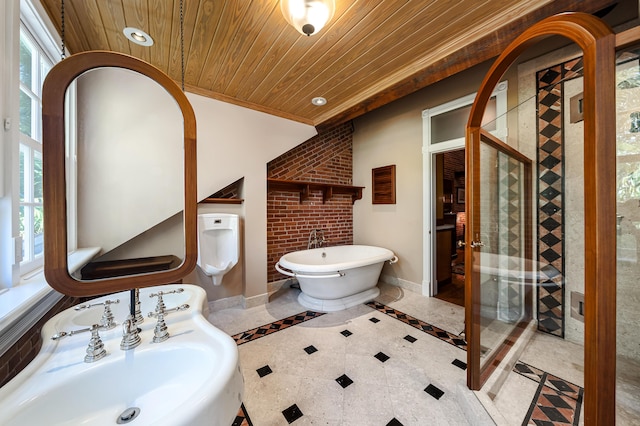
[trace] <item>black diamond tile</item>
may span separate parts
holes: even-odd
[[[541,329],[551,333],[558,331],[562,327],[556,321],[550,318],[546,318],[546,319],[539,321],[539,329]]]
[[[444,395],[444,391],[441,390],[435,386],[431,384],[430,384],[423,390],[427,393],[433,397],[438,400]]]
[[[303,414],[295,403],[293,405],[282,411],[282,413],[289,424],[293,423],[296,420],[302,417],[304,415]]]
[[[305,352],[310,355],[318,351],[313,345],[307,346],[309,347],[304,348]]]
[[[550,379],[549,381],[554,387],[560,391],[567,392],[575,393],[575,390],[568,384],[563,380],[554,380]]]
[[[561,178],[558,174],[550,170],[546,170],[545,172],[541,174],[540,179],[541,180],[549,185],[551,185],[557,181]]]
[[[561,288],[559,285],[552,281],[546,281],[548,282],[541,283],[542,288],[547,292],[551,294],[561,290]]]
[[[392,420],[388,422],[386,426],[403,426],[403,424],[395,418],[392,419]]]
[[[560,258],[560,255],[555,251],[551,249],[548,249],[541,253],[540,254],[541,256],[550,263],[551,263]]]
[[[452,342],[457,346],[466,346],[467,344],[468,343],[464,340],[460,339],[452,339]]]
[[[560,115],[560,112],[555,110],[556,109],[549,108],[544,113],[540,115],[540,118],[544,120],[546,122],[551,122]]]
[[[337,378],[336,381],[342,388],[345,388],[352,384],[354,382],[345,374],[343,374],[343,375]]]
[[[545,398],[556,408],[561,408],[570,409],[573,407],[567,403],[563,398],[557,395],[545,394]]]
[[[540,223],[540,225],[544,227],[545,229],[549,231],[553,231],[554,230],[560,226],[560,223],[551,217],[549,217]]]
[[[411,343],[413,343],[418,340],[417,339],[410,335],[408,335],[403,338]]]
[[[560,144],[553,140],[550,139],[541,146],[540,147],[542,150],[550,154],[554,152],[556,150],[561,146]]]
[[[560,209],[558,206],[551,202],[550,202],[543,205],[545,206],[540,207],[540,210],[544,212],[546,215],[551,216],[559,211]]]
[[[556,166],[557,166],[560,161],[560,159],[555,157],[551,155],[549,155],[543,160],[539,162],[548,169],[552,169]],[[546,128],[550,127],[552,126],[546,126],[548,127]]]
[[[261,378],[267,375],[272,373],[272,372],[271,368],[267,365],[256,370],[259,375]]]
[[[535,373],[528,365],[521,362],[517,362],[514,368],[519,372],[525,374],[535,374]]]
[[[374,323],[377,323],[381,321],[377,318],[373,317],[374,318],[370,318],[369,320]]]
[[[550,295],[548,295],[540,299],[540,303],[541,301],[547,308],[552,309],[557,307],[561,305],[561,303],[554,297]]]
[[[443,338],[448,338],[449,336],[450,335],[446,332],[442,331],[437,331],[436,334],[438,337]]]
[[[540,132],[540,134],[541,134],[547,138],[551,139],[561,130],[556,126],[551,124],[547,124]]]
[[[343,330],[341,333],[343,336],[348,337],[353,334],[353,333],[348,330]]]
[[[381,352],[380,352],[373,356],[379,360],[379,361],[383,362],[383,363],[387,361],[390,357],[385,354]]]
[[[551,186],[549,186],[540,193],[543,196],[548,200],[552,200],[557,197],[560,193],[561,192]]]
[[[553,83],[560,75],[560,72],[559,72],[554,69],[550,68],[544,74],[539,77],[539,81],[549,84]]]
[[[454,365],[463,370],[466,370],[467,366],[468,365],[464,362],[458,359],[453,359],[455,360],[451,363]]]
[[[540,410],[542,410],[547,417],[553,422],[563,423],[566,424],[570,424],[571,422],[567,419],[555,408],[551,407],[539,406]]]
[[[553,246],[562,241],[552,233],[548,233],[541,238],[541,242],[542,241],[549,246]]]

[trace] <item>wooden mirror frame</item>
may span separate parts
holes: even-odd
[[[152,65],[129,55],[105,51],[91,51],[73,55],[56,64],[49,72],[43,85],[42,105],[43,125],[43,186],[44,228],[44,272],[47,283],[56,290],[66,295],[77,297],[93,296],[137,288],[173,283],[180,280],[195,268],[197,256],[197,230],[196,226],[197,206],[196,122],[193,108],[179,86],[166,74]],[[176,101],[182,113],[184,146],[184,233],[185,253],[182,265],[172,270],[88,281],[81,281],[73,278],[68,271],[67,218],[67,197],[65,173],[65,96],[68,86],[79,76],[87,71],[103,67],[111,67],[127,69],[149,77],[165,89]]]
[[[583,13],[563,13],[545,19],[532,26],[513,41],[498,58],[485,77],[471,110],[466,133],[466,168],[470,170],[475,161],[479,161],[479,153],[472,150],[472,141],[480,139],[482,117],[491,93],[509,67],[524,50],[547,36],[556,35],[564,36],[574,42],[582,49],[584,57],[584,132],[585,274],[584,402],[585,424],[610,425],[615,424],[616,297],[616,203],[615,54],[616,37],[610,27],[597,17]],[[469,388],[475,390],[481,387],[479,363],[480,356],[479,337],[478,290],[471,285],[473,249],[465,251],[466,272],[465,289],[465,307],[466,335],[469,340],[467,382]],[[466,173],[467,206],[478,206],[477,194],[480,176]],[[468,214],[465,239],[468,248],[479,218]]]

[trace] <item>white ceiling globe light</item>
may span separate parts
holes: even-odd
[[[335,5],[334,0],[281,0],[281,9],[284,16],[288,23],[292,25],[297,31],[304,35],[310,36],[319,32],[333,16],[335,9]]]

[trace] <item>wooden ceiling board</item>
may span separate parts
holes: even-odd
[[[120,1],[109,0],[111,1],[100,1],[97,3],[99,11],[104,27],[105,35],[108,41],[109,50],[127,54],[131,54],[131,50],[128,41],[122,32],[122,29],[126,27],[125,22],[124,11]]]
[[[384,22],[385,27],[391,29],[387,32],[375,31],[382,36],[375,38],[367,38],[348,51],[344,57],[335,62],[316,79],[316,87],[307,86],[305,92],[319,93],[328,100],[328,104],[320,108],[310,103],[310,98],[304,99],[298,98],[293,107],[303,115],[325,108],[327,109],[340,108],[342,103],[337,95],[343,93],[356,98],[362,96],[362,91],[369,82],[373,85],[388,72],[395,71],[400,65],[396,63],[395,58],[412,48],[416,50],[416,45],[425,46],[420,48],[431,50],[435,48],[430,33],[426,29],[433,18],[433,14],[449,13],[451,9],[442,4],[426,6],[421,1],[416,4],[409,3],[411,9],[402,11],[392,16]],[[419,36],[420,31],[430,35],[426,37]],[[382,57],[376,52],[386,52]],[[405,18],[412,15],[412,19]],[[382,24],[377,20],[378,26]]]
[[[238,97],[242,85],[250,82],[255,74],[255,70],[263,59],[264,53],[269,51],[276,42],[285,29],[282,25],[278,25],[275,19],[269,18],[265,23],[256,37],[251,41],[251,45],[245,55],[242,62],[234,72],[232,79],[222,90],[231,96]],[[255,85],[247,92],[253,92],[258,83],[257,79],[253,79]],[[277,13],[281,13],[279,6],[273,9],[271,14]],[[243,68],[247,73],[240,72]]]
[[[203,67],[211,49],[217,50],[218,34],[225,31],[220,27],[229,27],[227,17],[223,15],[225,10],[232,9],[237,2],[223,2],[212,0],[206,0],[201,2],[196,17],[189,50],[187,51],[185,67],[185,82],[196,86],[202,72]]]
[[[289,31],[291,31],[298,37],[294,45],[270,72],[262,82],[262,86],[270,90],[259,90],[248,100],[273,107],[273,98],[281,93],[290,94],[292,82],[300,78],[310,78],[314,74],[313,70],[318,68],[312,66],[331,49],[339,50],[341,34],[354,24],[350,19],[358,9],[356,2],[348,4],[346,2],[342,5],[351,7],[336,10],[336,16],[323,32],[323,37],[310,37],[299,34],[293,27],[287,25]],[[285,21],[281,14],[280,19]],[[365,11],[368,7],[362,7]],[[285,101],[289,102],[290,98]]]
[[[316,46],[312,49],[308,49],[306,54],[291,68],[287,79],[281,79],[275,87],[273,95],[270,99],[271,106],[298,99],[300,91],[304,90],[308,93],[316,93],[321,96],[321,92],[309,88],[317,78],[325,69],[321,68],[327,63],[331,63],[337,60],[343,52],[348,50],[377,27],[379,23],[367,18],[374,9],[382,16],[392,12],[397,8],[386,1],[387,10],[382,6],[386,3],[382,0],[373,1],[369,0],[365,2],[361,0],[360,2],[354,2],[349,12],[344,14],[327,30],[327,36],[320,39],[322,44]],[[363,24],[370,23],[370,28]],[[259,102],[264,102],[264,100],[255,100]]]
[[[153,34],[155,48],[150,50],[150,62],[162,70],[168,70],[171,55],[173,26],[179,26],[179,22],[173,20],[174,0],[166,0],[164,1],[151,1],[149,4],[149,13],[147,31],[149,34]],[[124,22],[120,21],[119,25],[123,26]],[[121,41],[121,38],[116,39]]]
[[[124,11],[124,15],[127,27],[132,27],[140,29],[146,32],[149,32],[148,17],[149,16],[148,9],[147,0],[126,0]],[[150,63],[150,50],[157,50],[153,46],[149,47],[141,46],[135,43],[129,42],[131,53],[131,55]],[[156,34],[148,34],[155,39]],[[123,29],[120,29],[121,34]]]
[[[281,13],[279,0],[184,0],[184,64],[185,88],[195,93],[298,121],[322,126],[340,123],[494,56],[519,33],[538,20],[564,10],[579,10],[591,13],[612,4],[614,0],[436,0],[426,1],[394,0],[336,0],[336,13],[327,26],[318,35],[306,37],[288,25]],[[65,41],[69,51],[75,53],[90,50],[110,50],[130,54],[153,64],[177,81],[181,81],[180,0],[65,0]],[[127,40],[121,31],[128,26],[140,28],[155,38],[152,47],[139,46]],[[60,29],[60,0],[41,0],[52,21]],[[320,108],[309,104],[313,96],[326,96],[328,104]]]
[[[254,11],[245,15],[242,23],[239,24],[229,44],[225,54],[216,59],[208,58],[209,61],[213,61],[214,67],[204,67],[197,85],[210,88],[210,90],[227,93],[227,88],[229,84],[237,74],[238,70],[243,69],[248,69],[245,62],[252,47],[257,40],[261,38],[263,28],[276,9],[277,3],[265,1],[259,3],[258,7]]]

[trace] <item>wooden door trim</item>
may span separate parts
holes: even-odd
[[[472,108],[467,127],[467,170],[477,170],[471,167],[478,158],[471,148],[471,143],[479,138],[482,118],[491,93],[509,67],[523,51],[544,37],[554,35],[567,37],[581,47],[584,53],[584,105],[585,265],[585,424],[615,424],[615,384],[616,328],[615,324],[616,290],[615,165],[615,125],[615,50],[616,36],[608,25],[594,16],[581,13],[564,13],[543,20],[531,27],[513,41],[494,63],[482,84]],[[481,388],[478,348],[469,350],[468,386],[472,389]],[[467,297],[466,312],[472,346],[480,343],[472,334],[477,333],[475,312],[479,308]],[[467,173],[467,204],[476,207],[479,184],[477,173]],[[467,214],[467,243],[477,225],[476,218]],[[471,297],[474,289],[468,281],[466,291]],[[466,260],[472,261],[469,253]]]

